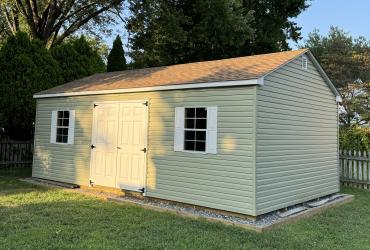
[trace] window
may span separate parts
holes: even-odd
[[[306,56],[302,56],[302,69],[303,69],[307,70],[308,64],[308,60]]]
[[[197,151],[201,151],[205,152],[206,148],[206,142],[207,120],[207,108],[185,108],[185,120],[184,150]]]
[[[52,111],[51,131],[50,143],[65,144],[73,144],[74,138],[74,131],[75,111],[73,110],[59,110],[57,111]]]
[[[57,114],[57,118],[56,137],[56,142],[59,143],[68,143],[68,138],[69,120],[69,111],[58,111]]]
[[[174,147],[174,151],[194,152],[205,153],[211,153],[216,154],[217,150],[217,107],[177,107],[175,110],[175,124]]]

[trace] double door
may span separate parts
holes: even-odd
[[[91,180],[96,185],[139,191],[145,189],[146,176],[147,118],[148,107],[145,102],[141,101],[131,101],[133,102],[101,103],[94,104],[91,153]]]

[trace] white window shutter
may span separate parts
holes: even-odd
[[[56,133],[57,117],[57,111],[52,111],[51,120],[51,128],[50,139],[50,143],[56,143]]]
[[[184,107],[176,107],[175,110],[175,122],[174,141],[174,151],[183,151],[184,147],[184,123],[185,115],[184,111],[185,111]]]
[[[216,154],[217,152],[217,107],[207,107],[207,127],[206,146],[206,153]]]
[[[68,144],[74,144],[74,137],[75,121],[75,110],[70,110],[69,113],[69,119],[68,136]]]

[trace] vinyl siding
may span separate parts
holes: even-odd
[[[313,64],[308,60],[308,70],[301,69],[301,56],[265,77],[265,85],[257,88],[256,149],[256,211],[258,215],[339,191],[337,143],[337,105],[333,94]]]
[[[32,176],[48,179],[85,185],[89,184],[89,171],[93,102],[121,100],[140,100],[149,99],[149,129],[147,161],[147,196],[171,200],[235,212],[247,214],[255,214],[254,193],[255,139],[255,108],[256,87],[236,87],[222,88],[134,93],[37,99],[37,107],[34,164]],[[207,154],[180,152],[173,152],[174,134],[174,109],[179,106],[218,106],[218,154]],[[66,108],[76,110],[75,137],[75,145],[50,144],[50,133],[51,111]]]

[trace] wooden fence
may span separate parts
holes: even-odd
[[[32,165],[33,153],[33,142],[0,142],[0,168],[5,168],[12,167],[10,168],[21,167],[25,167],[30,166]]]
[[[370,152],[363,151],[363,152],[358,151],[354,151],[340,150],[340,175],[341,183],[346,186],[351,186],[370,190]]]

